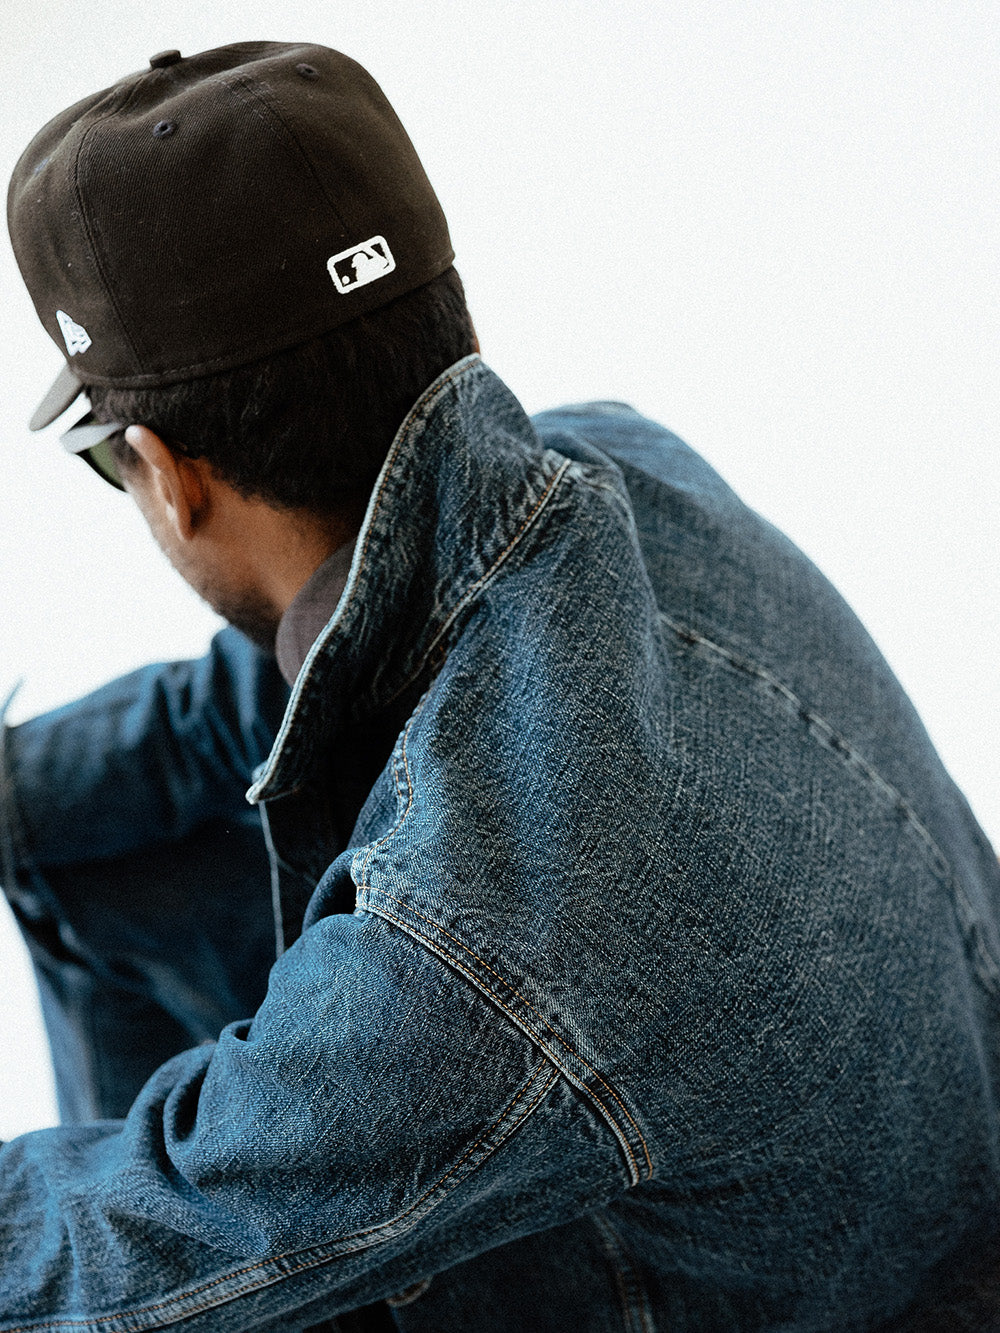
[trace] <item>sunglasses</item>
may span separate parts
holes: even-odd
[[[106,481],[120,491],[125,491],[112,449],[112,444],[116,437],[121,436],[127,427],[119,423],[106,423],[96,422],[93,412],[89,412],[72,427],[60,436],[60,441],[67,452],[78,455]]]

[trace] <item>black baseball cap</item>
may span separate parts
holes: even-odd
[[[35,431],[53,422],[89,384],[131,388],[163,386],[243,365],[307,340],[391,301],[447,271],[454,258],[445,217],[407,134],[375,80],[351,58],[320,45],[254,42],[229,45],[186,57],[174,49],[151,57],[149,67],[75,104],[44,126],[19,159],[8,191],[8,224],[15,255],[40,319],[67,362],[29,423]]]

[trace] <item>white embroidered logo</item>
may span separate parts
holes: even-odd
[[[396,265],[387,243],[383,237],[375,236],[364,242],[339,253],[329,259],[327,265],[331,277],[339,293],[344,294],[387,275],[395,269]]]
[[[91,346],[92,341],[85,328],[74,321],[71,317],[61,310],[57,310],[56,316],[70,356],[85,352]]]

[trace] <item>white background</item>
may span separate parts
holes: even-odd
[[[937,745],[995,844],[1000,840],[997,512],[1000,496],[998,354],[998,30],[996,1],[699,0],[695,3],[507,0],[504,4],[271,0],[258,8],[231,0],[173,0],[166,6],[67,0],[6,0],[0,49],[0,153],[5,181],[22,147],[51,115],[172,46],[186,52],[243,39],[318,41],[345,50],[371,69],[397,108],[443,201],[485,356],[532,410],[579,398],[622,398],[674,428],[819,563],[859,611],[917,704]],[[23,425],[61,363],[1,247],[0,555],[5,599],[0,655],[0,691],[23,675],[15,721],[148,659],[200,653],[215,623],[159,557],[128,502],[59,450],[54,430],[32,438]],[[54,1110],[32,986],[14,927],[0,918],[0,1138],[54,1121]]]

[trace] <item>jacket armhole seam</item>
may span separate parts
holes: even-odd
[[[478,990],[507,1014],[512,1023],[535,1043],[566,1080],[593,1102],[616,1139],[626,1163],[630,1186],[652,1177],[652,1165],[648,1146],[638,1126],[615,1091],[605,1080],[544,1018],[517,990],[493,969],[489,969],[513,997],[530,1009],[549,1030],[556,1041],[596,1079],[618,1105],[622,1114],[629,1122],[642,1146],[646,1169],[644,1178],[628,1135],[597,1091],[570,1069],[558,1052],[552,1049],[551,1043],[520,1018],[491,985],[478,975],[449,948],[411,922],[400,918],[389,909],[370,901],[373,894],[397,903],[401,908],[425,921],[437,932],[451,939],[474,958],[475,954],[441,927],[392,895],[364,883],[359,889],[366,899],[362,906],[392,923],[423,944],[462,975]]]

